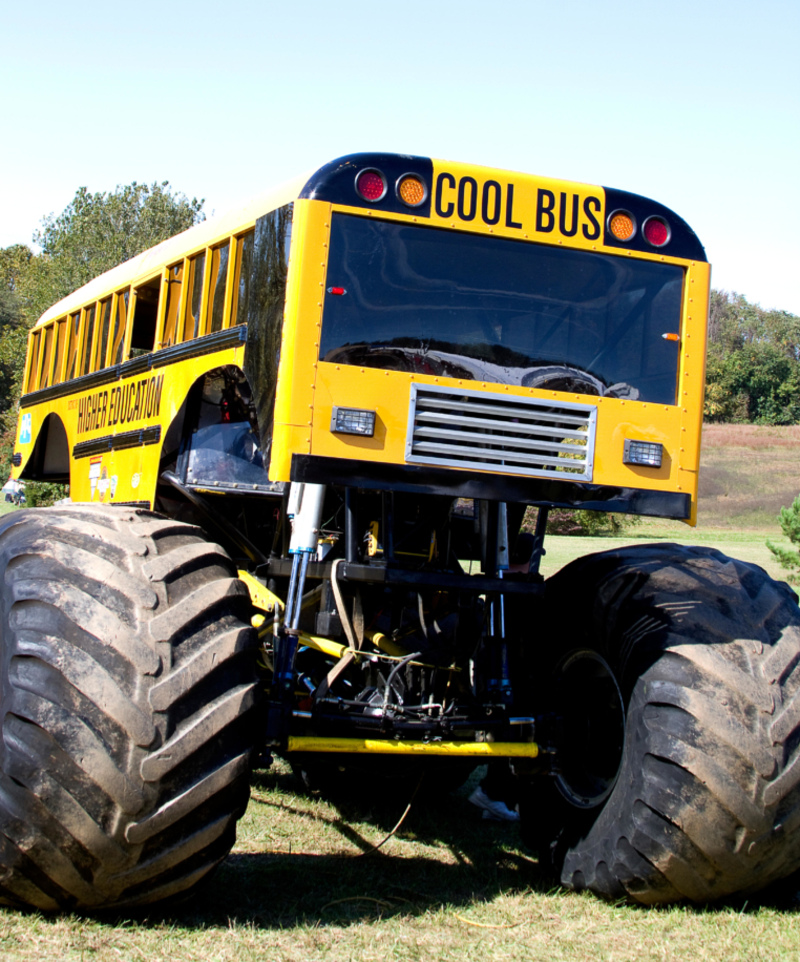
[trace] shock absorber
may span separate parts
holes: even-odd
[[[494,682],[502,703],[509,704],[514,700],[511,687],[506,630],[505,605],[505,596],[501,593],[493,599],[490,609],[490,633],[498,649],[498,662]],[[507,506],[505,502],[499,502],[497,506],[496,547],[496,576],[501,580],[509,570],[510,558],[508,535]]]
[[[278,746],[287,734],[294,696],[294,666],[298,643],[298,632],[308,566],[317,549],[325,492],[325,485],[292,483],[286,511],[292,528],[289,552],[292,557],[292,566],[283,624],[276,635],[272,685],[267,727],[267,736],[269,744]]]

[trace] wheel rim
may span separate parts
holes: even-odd
[[[555,779],[559,790],[572,805],[586,810],[604,804],[616,783],[622,759],[625,735],[625,710],[621,692],[611,667],[599,654],[590,650],[581,650],[569,654],[557,669],[555,690],[558,718],[556,752],[557,769]]]

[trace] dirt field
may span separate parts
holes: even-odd
[[[698,528],[729,527],[740,529],[776,529],[776,517],[781,507],[789,505],[800,492],[800,426],[780,427],[714,424],[704,426],[701,460],[698,523]]]

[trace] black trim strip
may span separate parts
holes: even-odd
[[[163,350],[151,355],[152,362],[151,367],[156,368],[182,360],[215,352],[227,348],[233,347],[247,342],[247,325],[239,326],[204,336]]]
[[[116,450],[155,444],[159,442],[161,437],[161,425],[154,425],[146,428],[98,438],[77,443],[73,448],[72,453],[73,458],[78,459],[106,453],[112,450]]]
[[[180,361],[224,350],[245,343],[247,339],[247,325],[240,325],[235,327],[194,339],[172,347],[135,358],[113,367],[79,377],[63,383],[23,395],[20,401],[20,407],[27,407],[62,397],[81,393],[86,390],[143,373],[150,370]]]
[[[291,480],[312,483],[334,484],[347,487],[402,491],[413,493],[506,501],[558,508],[578,508],[685,520],[690,517],[691,499],[689,494],[665,491],[658,491],[496,474],[478,475],[461,471],[424,466],[388,464],[296,454],[292,457]]]

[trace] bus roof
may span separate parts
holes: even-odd
[[[439,177],[437,191],[441,189],[441,177],[456,183],[447,162],[425,157],[375,152],[346,155],[263,194],[243,206],[211,218],[149,249],[94,279],[48,309],[36,326],[74,311],[114,291],[152,279],[163,267],[245,230],[260,217],[298,199],[318,199],[329,203],[370,207],[377,212],[414,213],[426,219],[432,215],[431,195],[434,177]],[[671,231],[670,248],[658,252],[678,257],[706,261],[705,251],[691,228],[673,211],[655,201],[622,191],[485,168],[452,165],[468,172],[464,179],[475,183],[472,175],[482,171],[489,177],[512,177],[535,187],[545,185],[539,192],[555,196],[548,188],[563,190],[590,190],[603,193],[608,211],[619,210],[643,224],[648,217],[668,219]],[[385,184],[399,183],[411,172],[420,176],[429,187],[421,204],[410,211],[388,188],[380,198],[362,199],[355,192],[356,177],[366,171],[378,171]],[[602,243],[606,249],[611,247],[654,254],[639,232],[619,241],[593,218],[596,238],[603,231]],[[501,189],[493,179],[486,184]]]

